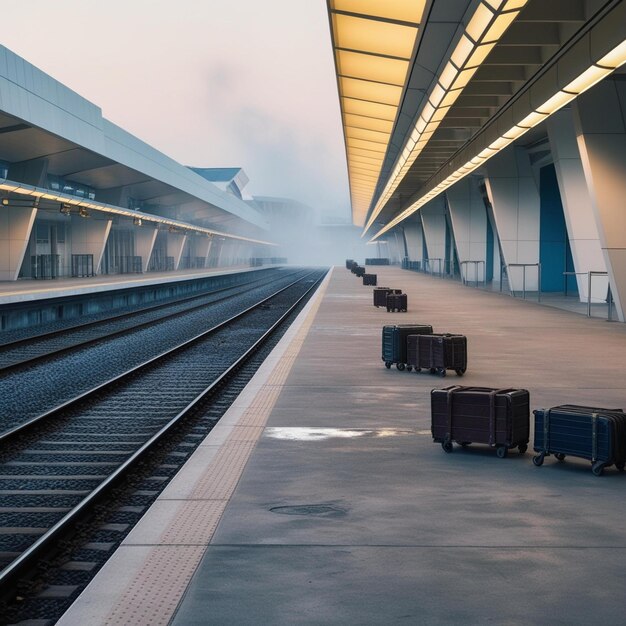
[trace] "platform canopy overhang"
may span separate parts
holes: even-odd
[[[354,223],[364,227],[363,234],[376,238],[404,220],[451,185],[481,166],[484,162],[618,68],[626,59],[626,3],[618,0],[449,0],[445,2],[352,0],[348,3],[329,0],[328,4],[346,146]],[[342,60],[343,45],[340,20],[347,5],[358,16],[383,6],[388,15],[397,10],[420,12],[419,20],[414,18],[414,48],[406,64],[403,84],[395,84],[397,100],[393,109],[381,102],[366,102],[367,106],[387,107],[386,126],[374,131],[371,120],[367,129],[360,129],[351,109],[354,92],[345,91],[358,77],[347,76],[354,66]],[[378,84],[399,83],[400,71],[376,74],[372,94]],[[351,41],[366,41],[370,30],[363,25],[361,33],[350,33]]]

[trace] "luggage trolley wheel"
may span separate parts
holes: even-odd
[[[532,460],[534,465],[539,467],[539,466],[543,465],[545,455],[544,453],[540,453],[540,454],[533,456]]]
[[[555,453],[554,455],[557,460],[560,461],[564,461],[564,460],[566,457],[567,456],[563,453]]]
[[[592,473],[596,476],[600,476],[603,474],[605,465],[601,462],[596,462],[592,464]]]
[[[437,368],[437,374],[442,377],[445,377],[446,375],[446,368],[440,367],[442,368]]]
[[[390,369],[392,364],[391,362],[386,361],[385,363],[385,367],[388,369]]]
[[[397,363],[396,366],[397,370],[402,371],[405,369],[405,364],[403,363]]]
[[[453,451],[453,445],[452,441],[448,440],[444,440],[441,444],[443,450],[447,453],[452,453]]]
[[[518,450],[520,454],[524,454],[526,453],[528,449],[528,445],[526,444],[519,444],[518,446]]]
[[[502,445],[497,447],[496,452],[498,458],[506,458],[508,455],[508,447],[504,445]]]
[[[411,372],[413,368],[413,367],[414,366],[406,364],[408,365],[406,365],[406,370],[407,372]]]
[[[421,372],[421,368],[416,366],[415,365],[414,369],[416,373],[420,373]]]
[[[429,372],[431,373],[429,374],[434,374],[438,371],[437,370],[436,368],[430,368]]]
[[[466,370],[465,368],[459,368],[455,370],[455,371],[458,376],[463,376]]]

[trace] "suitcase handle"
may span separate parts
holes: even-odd
[[[457,386],[453,386],[446,389],[447,417],[447,432],[444,441],[452,442],[452,418],[453,414],[452,409],[452,397],[455,392],[465,388],[458,385]]]

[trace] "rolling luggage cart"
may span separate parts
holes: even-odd
[[[362,278],[365,273],[365,268],[361,266],[356,266],[353,270],[353,272],[357,277]]]
[[[376,286],[377,282],[377,275],[375,274],[370,274],[366,273],[364,274],[363,275],[363,285],[366,286]]]
[[[354,260],[350,259],[347,259],[345,263],[346,270],[347,269],[352,269],[353,265],[356,264]]]
[[[535,428],[534,449],[538,454],[532,458],[535,466],[541,466],[546,456],[554,455],[557,460],[562,461],[569,455],[586,459],[592,462],[591,468],[594,475],[601,476],[605,468],[614,465],[620,471],[624,470],[626,463],[626,415],[621,409],[606,409],[575,405],[561,405],[548,409],[540,409],[533,411],[535,418]]]
[[[386,306],[387,312],[407,312],[407,294],[398,294],[388,293],[386,297]]]
[[[429,369],[431,373],[438,373],[441,377],[445,376],[448,369],[454,369],[458,376],[462,376],[467,368],[467,340],[464,335],[452,334],[434,334],[424,337],[419,335],[407,337],[407,352],[408,364],[413,366],[416,372],[420,372],[422,368]]]
[[[406,368],[410,371],[411,367],[407,365],[407,339],[408,335],[427,334],[432,334],[432,326],[428,325],[412,324],[404,324],[402,325],[385,325],[382,330],[382,358],[388,370],[394,362],[398,370],[403,370]]]
[[[496,448],[497,457],[506,458],[510,449],[517,447],[520,453],[525,453],[528,447],[529,435],[529,392],[524,389],[502,389],[475,387],[452,386],[442,389],[432,389],[431,394],[431,429],[434,442],[441,444],[444,451],[450,454],[453,450],[453,441],[465,448],[472,443],[483,443]]]

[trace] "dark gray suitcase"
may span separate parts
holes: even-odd
[[[382,330],[382,359],[388,369],[395,363],[398,370],[404,370],[407,363],[407,338],[409,335],[428,334],[432,333],[432,326],[420,324],[403,324],[401,325],[385,325]],[[408,371],[412,370],[409,366]]]
[[[361,266],[356,266],[353,270],[353,272],[357,277],[362,278],[365,273],[365,268]]]
[[[373,290],[373,302],[376,307],[386,306],[386,298],[388,293],[397,294],[401,294],[403,290],[397,289],[393,289],[385,287],[375,287]]]
[[[407,294],[395,294],[389,293],[386,297],[386,306],[387,312],[407,312]]]
[[[431,394],[431,429],[434,442],[442,444],[443,450],[449,453],[453,451],[453,441],[465,447],[471,443],[484,443],[496,448],[497,455],[501,458],[507,457],[509,449],[517,447],[520,453],[526,453],[529,439],[529,392],[524,389],[502,389],[475,387],[452,386],[442,389],[432,389]]]
[[[377,275],[375,274],[370,274],[366,273],[364,274],[363,275],[363,285],[366,286],[376,286],[377,282]]]
[[[409,336],[407,342],[407,354],[408,362],[418,372],[422,369],[429,369],[431,373],[437,373],[444,377],[448,369],[456,370],[457,375],[462,376],[467,368],[467,340],[464,335],[454,334],[434,334],[427,337],[417,336],[413,337]]]
[[[542,465],[546,456],[553,454],[557,460],[562,461],[569,455],[590,460],[592,472],[598,476],[602,475],[604,468],[613,465],[620,471],[624,470],[626,463],[626,414],[620,409],[609,409],[575,405],[561,405],[548,409],[539,409],[534,411],[535,427],[534,450],[538,453],[532,460],[536,466]]]

